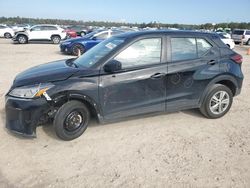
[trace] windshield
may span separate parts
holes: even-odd
[[[111,38],[100,43],[85,53],[74,61],[74,65],[75,64],[79,67],[83,67],[88,68],[92,66],[105,56],[122,43],[124,42],[124,40],[123,38],[111,37]]]

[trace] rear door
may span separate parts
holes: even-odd
[[[44,26],[42,27],[43,33],[42,34],[44,39],[49,40],[51,40],[51,36],[54,34],[57,34],[58,32],[58,31],[57,27],[53,26]]]
[[[190,36],[170,36],[168,42],[170,51],[168,55],[169,58],[167,80],[166,88],[167,92],[167,100],[166,107],[167,111],[174,111],[182,109],[190,108],[198,106],[201,95],[206,87],[208,83],[219,71],[219,66],[218,61],[220,55],[218,49],[215,44],[211,44],[207,39],[202,37],[198,38]]]
[[[162,49],[163,43],[162,37],[156,37],[152,38],[144,38],[133,42],[113,58],[122,63],[122,71],[112,74],[103,74],[100,78],[99,91],[100,101],[103,111],[105,119],[112,119],[152,112],[165,111],[166,89],[166,82],[167,64],[163,63]]]

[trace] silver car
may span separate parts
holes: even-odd
[[[245,44],[250,45],[250,30],[242,29],[235,29],[232,34],[232,39],[233,39],[235,43],[241,43],[242,40],[244,45]]]

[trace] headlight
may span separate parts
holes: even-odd
[[[23,98],[31,98],[38,97],[42,96],[44,92],[45,92],[49,89],[53,87],[54,85],[50,83],[45,83],[47,84],[40,84],[29,86],[18,87],[12,90],[9,94],[11,96]]]

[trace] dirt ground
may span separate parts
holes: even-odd
[[[245,55],[247,47],[236,47],[236,51],[244,56],[243,70],[245,77],[242,93],[234,99],[233,105],[229,113],[221,119],[211,120],[204,118],[197,110],[191,110],[162,115],[136,118],[132,120],[103,125],[93,123],[80,138],[69,142],[61,141],[55,137],[51,126],[37,128],[37,139],[26,139],[14,136],[8,133],[5,128],[4,95],[8,90],[16,74],[32,66],[51,61],[71,57],[60,54],[58,45],[48,44],[13,45],[11,40],[0,39],[0,187],[134,187],[250,187],[250,61],[250,56]]]

